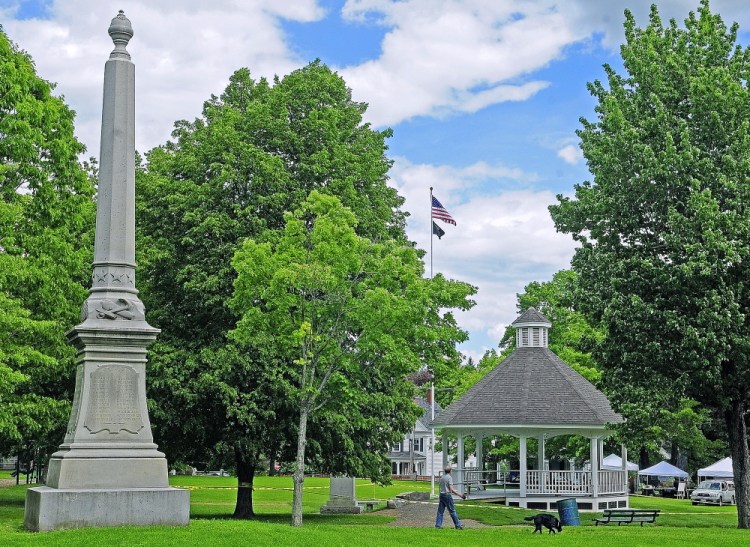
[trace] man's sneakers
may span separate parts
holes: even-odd
[[[455,528],[458,530],[463,530],[464,528],[464,526],[462,525]]]

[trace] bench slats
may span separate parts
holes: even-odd
[[[654,523],[661,510],[616,509],[611,509],[603,511],[603,516],[595,519],[596,525],[612,523],[617,522],[618,526],[624,523],[629,524],[633,522],[639,522],[642,527],[644,523]]]

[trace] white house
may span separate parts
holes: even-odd
[[[392,475],[397,476],[438,476],[442,468],[443,455],[439,445],[433,451],[433,432],[431,427],[433,411],[430,400],[421,397],[413,401],[423,409],[422,415],[417,419],[414,429],[405,435],[401,441],[393,445],[389,455],[392,465]],[[437,415],[443,409],[435,402],[434,414]]]

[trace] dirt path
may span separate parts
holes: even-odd
[[[9,478],[5,479],[0,479],[0,488],[4,487],[15,486],[16,484],[16,479],[14,478]]]
[[[398,527],[430,528],[435,526],[435,522],[438,504],[436,500],[429,502],[407,502],[401,507],[397,509],[389,509],[377,512],[380,515],[387,515],[397,517],[389,526]],[[474,520],[461,518],[460,507],[457,507],[458,514],[465,528],[481,528],[488,526]],[[452,528],[453,524],[447,510],[444,515],[444,527],[448,528]]]

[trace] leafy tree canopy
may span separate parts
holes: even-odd
[[[149,152],[137,172],[137,221],[139,284],[150,322],[163,330],[160,338],[152,348],[148,381],[155,435],[171,458],[203,465],[228,457],[235,461],[240,487],[236,517],[253,516],[251,481],[264,458],[290,461],[295,457],[288,433],[295,428],[294,414],[284,403],[288,388],[279,373],[289,362],[269,353],[269,346],[241,347],[226,337],[240,316],[229,304],[237,275],[231,260],[247,237],[261,244],[274,244],[286,227],[285,213],[298,210],[312,191],[337,197],[357,220],[351,226],[358,238],[414,251],[404,232],[406,214],[400,210],[403,200],[386,181],[391,162],[386,155],[389,131],[375,131],[361,119],[367,105],[353,101],[343,79],[317,61],[280,79],[254,81],[246,68],[236,72],[222,95],[205,102],[201,118],[177,122],[172,141]],[[381,477],[381,462],[362,455],[351,457],[355,450],[365,451],[370,417],[359,418],[324,406],[309,425],[308,461],[319,469],[354,469],[362,476]],[[430,340],[421,347],[423,363],[436,369],[449,369],[461,359],[454,345],[465,337],[448,313],[430,308],[423,337]],[[385,403],[369,409],[375,422],[394,409]]]
[[[147,153],[147,167],[138,174],[138,225],[142,287],[152,322],[164,330],[163,336],[202,346],[221,340],[237,320],[226,305],[235,275],[230,262],[240,240],[283,226],[283,212],[294,210],[313,189],[338,197],[357,214],[359,235],[375,239],[404,239],[405,214],[398,210],[404,200],[386,182],[391,162],[386,156],[388,131],[376,131],[361,121],[366,104],[354,102],[343,80],[318,61],[270,84],[264,79],[253,81],[247,68],[234,72],[224,93],[205,102],[202,116],[193,122],[177,121],[172,141]]]
[[[153,409],[154,426],[171,457],[205,463],[208,458],[203,447],[223,442],[224,433],[212,427],[216,413],[224,414],[223,395],[210,388],[225,358],[235,362],[225,351],[226,333],[235,326],[237,318],[226,305],[233,292],[234,271],[230,261],[242,240],[283,226],[283,212],[296,209],[313,188],[339,196],[360,218],[359,234],[377,239],[404,239],[405,214],[398,211],[403,200],[386,184],[390,160],[385,156],[388,131],[376,132],[361,120],[366,105],[352,101],[350,92],[341,78],[317,61],[271,84],[264,79],[253,81],[247,68],[234,72],[224,93],[205,102],[201,118],[176,123],[172,141],[147,153],[147,163],[137,171],[137,221],[139,284],[151,323],[162,329],[161,337],[153,347],[149,383],[151,396],[160,401]],[[185,408],[195,409],[185,417]]]
[[[606,336],[596,357],[606,371],[604,380],[650,394],[674,408],[686,396],[724,414],[734,464],[740,527],[750,527],[750,463],[746,422],[750,384],[750,295],[748,288],[750,256],[750,95],[747,84],[750,67],[750,51],[737,45],[737,25],[728,28],[703,0],[696,14],[691,13],[681,29],[674,20],[664,27],[656,7],[652,7],[648,27],[638,28],[631,13],[626,11],[626,43],[621,49],[625,74],[605,65],[607,83],[595,81],[588,87],[598,102],[595,121],[582,120],[583,128],[577,132],[594,181],[577,185],[574,198],[559,197],[559,204],[550,207],[557,229],[571,234],[580,244],[572,263],[583,287],[581,308],[605,328]]]
[[[301,499],[308,440],[307,424],[320,415],[323,419],[315,445],[327,450],[317,460],[332,471],[360,474],[364,471],[376,478],[385,478],[391,469],[386,456],[391,445],[409,429],[422,411],[410,402],[415,390],[407,376],[423,366],[425,357],[433,353],[434,330],[442,331],[442,341],[462,339],[465,335],[444,309],[468,309],[474,288],[464,283],[447,281],[441,276],[425,280],[423,265],[415,249],[396,241],[375,242],[356,234],[357,217],[336,198],[314,191],[297,212],[287,214],[284,233],[271,233],[267,242],[246,241],[236,255],[233,263],[238,272],[232,306],[241,317],[230,338],[253,351],[266,354],[281,367],[260,383],[286,386],[286,400],[292,401],[298,417],[293,524],[301,524]]]
[[[62,440],[62,427],[66,421],[72,396],[74,349],[66,343],[64,332],[76,324],[81,303],[85,298],[90,271],[94,217],[93,184],[77,158],[85,149],[73,134],[74,114],[61,99],[52,95],[53,85],[37,76],[31,58],[15,46],[0,29],[0,447],[10,450],[31,443],[49,446]]]

